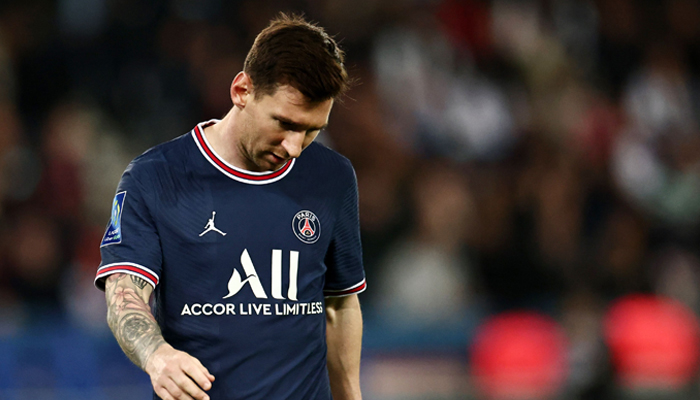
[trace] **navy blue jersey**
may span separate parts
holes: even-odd
[[[331,399],[326,363],[326,350],[324,296],[341,296],[362,292],[365,288],[359,232],[356,179],[350,161],[320,144],[312,143],[301,155],[274,172],[257,173],[241,170],[226,163],[209,146],[200,124],[190,133],[153,148],[134,160],[124,172],[113,203],[112,216],[101,246],[102,261],[95,280],[96,287],[104,290],[104,278],[113,273],[135,274],[155,287],[155,315],[167,343],[199,359],[217,379],[208,394],[213,399]]]

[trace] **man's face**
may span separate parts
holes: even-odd
[[[261,172],[275,170],[279,168],[290,159],[298,157],[301,153],[318,135],[320,131],[327,125],[329,116],[333,103],[332,99],[316,103],[308,103],[303,95],[296,89],[288,85],[279,87],[273,95],[264,95],[257,99],[251,92],[248,102],[242,112],[240,139],[237,146],[249,170]]]

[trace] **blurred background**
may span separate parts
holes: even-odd
[[[696,0],[276,0],[0,0],[0,399],[144,399],[150,396],[149,378],[126,360],[107,328],[103,293],[92,287],[101,243],[119,176],[131,159],[153,145],[188,132],[198,122],[223,116],[231,106],[228,89],[256,35],[278,11],[302,12],[334,34],[347,53],[347,67],[359,83],[333,111],[329,128],[318,139],[351,159],[357,171],[368,290],[361,296],[365,317],[362,385],[366,399],[691,399],[700,396],[698,361],[700,349],[700,2]]]

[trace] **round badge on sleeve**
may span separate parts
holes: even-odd
[[[316,215],[312,212],[307,210],[302,210],[295,215],[292,221],[292,229],[297,238],[305,244],[314,244],[319,238],[321,229],[320,222]]]

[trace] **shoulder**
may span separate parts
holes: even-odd
[[[122,191],[128,190],[141,192],[144,197],[148,197],[158,193],[172,189],[177,180],[178,170],[184,170],[184,160],[190,158],[187,153],[189,150],[187,141],[192,139],[189,133],[152,147],[131,161],[122,175],[118,190]]]
[[[190,133],[187,133],[169,141],[157,145],[149,149],[131,161],[125,171],[125,175],[130,175],[139,181],[148,180],[152,177],[156,176],[173,169],[183,160],[185,160],[188,152],[188,141],[192,140]]]
[[[346,157],[322,144],[317,142],[312,142],[308,147],[303,154],[307,154],[311,157],[315,158],[319,161],[324,162],[330,164],[336,164],[341,167],[348,168],[352,168],[351,162]]]
[[[352,164],[349,159],[337,152],[319,143],[314,142],[306,149],[300,158],[300,162],[304,167],[312,169],[325,175],[328,175],[336,179],[340,177],[352,178],[354,180],[354,170]]]

